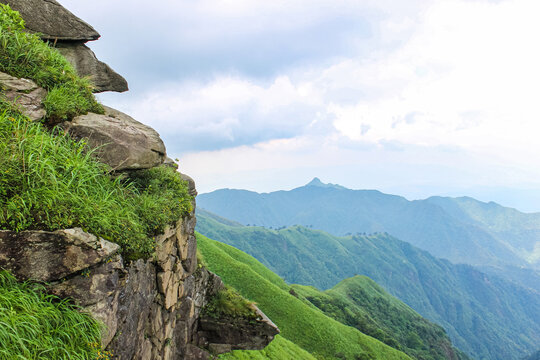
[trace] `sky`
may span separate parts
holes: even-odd
[[[373,189],[417,199],[433,195],[472,196],[485,201],[494,201],[529,212],[540,211],[540,108],[538,99],[540,82],[540,49],[538,45],[540,2],[533,0],[406,0],[287,0],[259,1],[237,0],[164,0],[150,4],[139,0],[59,0],[64,6],[95,27],[103,37],[89,44],[97,56],[129,80],[130,92],[100,94],[100,100],[155,128],[164,139],[169,156],[179,160],[180,170],[194,178],[200,193],[222,188],[241,188],[261,192],[289,189],[304,185],[314,177],[355,189]]]

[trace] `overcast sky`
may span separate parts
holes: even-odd
[[[462,0],[435,1],[423,0],[283,0],[261,1],[233,0],[166,0],[151,2],[138,0],[60,0],[63,5],[95,27],[103,38],[89,44],[98,56],[127,78],[131,91],[123,94],[103,94],[100,99],[160,131],[171,157],[180,159],[181,170],[195,178],[200,193],[230,186],[264,192],[301,186],[317,175],[321,180],[357,189],[376,189],[413,199],[436,195],[469,195],[484,200],[492,200],[527,211],[540,211],[540,49],[538,45],[540,2],[536,0]]]

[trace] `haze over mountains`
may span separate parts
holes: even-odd
[[[303,225],[326,231],[335,235],[362,233],[385,232],[430,252],[434,256],[447,259],[455,263],[500,267],[509,266],[539,269],[540,259],[540,213],[527,214],[492,203],[484,203],[471,198],[451,198],[433,197],[423,200],[409,201],[403,197],[385,194],[375,190],[351,190],[338,185],[324,184],[316,178],[307,185],[288,191],[279,191],[261,194],[244,190],[223,189],[198,196],[198,204],[202,208],[239,223],[272,227]]]
[[[338,185],[322,183],[316,178],[307,185],[292,190],[260,194],[243,190],[219,190],[198,196],[198,229],[202,234],[247,252],[289,282],[329,289],[344,279],[359,274],[368,276],[390,293],[406,303],[423,316],[443,326],[456,346],[476,359],[521,359],[538,350],[540,342],[540,282],[539,267],[540,233],[540,214],[527,214],[492,203],[484,203],[471,198],[454,198],[432,197],[424,200],[410,201],[402,197],[371,190],[351,190]]]

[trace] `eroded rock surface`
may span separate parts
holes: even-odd
[[[12,9],[18,11],[24,20],[26,29],[35,32],[40,33],[43,39],[54,40],[87,41],[99,39],[100,35],[93,27],[82,20],[66,9],[55,0],[0,0],[0,3],[9,4]]]
[[[4,73],[0,72],[0,87],[1,93],[5,99],[14,102],[19,106],[23,113],[31,119],[35,121],[42,119],[46,114],[43,102],[47,94],[46,90],[40,87],[32,81],[27,79],[14,77]]]
[[[218,276],[197,265],[196,254],[196,242],[194,231],[196,220],[193,212],[178,221],[175,225],[165,229],[164,233],[156,238],[156,253],[153,259],[136,261],[125,265],[120,255],[118,246],[78,229],[70,229],[51,232],[41,231],[0,231],[0,266],[12,272],[21,280],[31,279],[48,282],[50,291],[58,296],[72,298],[87,311],[106,325],[102,338],[102,345],[114,354],[116,360],[134,360],[211,359],[216,354],[237,349],[260,349],[267,345],[279,331],[261,312],[258,320],[222,318],[211,318],[202,314],[203,309],[217,292],[223,289],[224,285]]]
[[[93,148],[99,147],[96,153],[101,161],[107,164],[117,171],[145,169],[161,165],[166,157],[164,144],[159,135],[155,130],[135,120],[124,113],[105,106],[105,115],[90,113],[76,117],[71,121],[62,123],[62,127],[75,139],[87,139],[89,145]]]
[[[60,42],[55,45],[58,50],[75,68],[80,76],[88,76],[94,86],[94,92],[112,91],[119,92],[128,91],[128,84],[126,80],[109,66],[98,59],[92,50],[83,43],[77,42]]]

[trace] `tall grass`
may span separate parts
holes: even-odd
[[[150,256],[155,248],[154,236],[162,231],[166,225],[174,222],[191,211],[191,198],[186,184],[172,168],[158,168],[137,172],[132,181],[123,177],[113,177],[108,175],[109,168],[96,160],[84,142],[76,142],[63,133],[52,134],[40,124],[32,122],[14,111],[12,104],[0,100],[0,228],[18,231],[32,229],[53,230],[72,227],[80,227],[89,232],[121,245],[124,256],[128,259],[133,259]]]
[[[12,10],[8,5],[0,4],[0,70],[13,76],[32,79],[40,86],[48,90],[48,94],[44,102],[48,121],[53,123],[69,119],[77,115],[89,112],[103,113],[103,108],[96,100],[92,93],[92,86],[88,79],[80,79],[71,65],[56,49],[49,46],[40,39],[38,35],[24,32],[24,22],[18,12]]]
[[[12,275],[5,271],[0,271],[0,359],[9,359],[48,360],[52,359],[67,360],[108,359],[108,355],[100,349],[100,325],[88,315],[80,312],[66,301],[47,294],[42,286],[29,283],[18,283]]]

